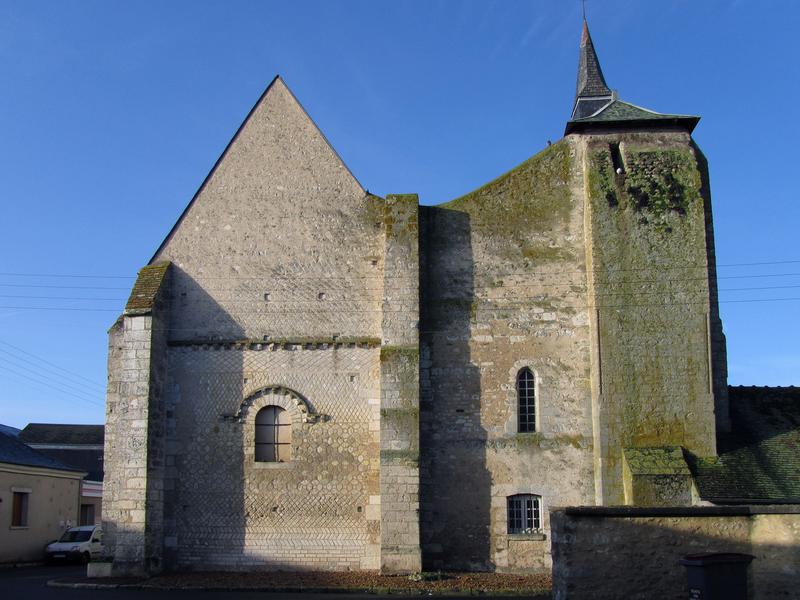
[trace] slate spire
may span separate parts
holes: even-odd
[[[572,119],[578,119],[590,116],[608,105],[613,99],[613,92],[607,85],[590,35],[587,22],[584,17],[580,49],[575,102],[573,108]]]
[[[565,134],[595,131],[605,131],[623,128],[672,129],[679,128],[691,133],[699,121],[699,117],[686,115],[663,114],[620,100],[617,93],[609,88],[605,81],[591,37],[585,16],[584,16],[579,58],[576,94],[571,117],[566,126]]]

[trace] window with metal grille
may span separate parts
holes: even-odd
[[[29,493],[14,491],[12,501],[12,516],[11,527],[28,527],[28,507]]]
[[[518,371],[516,387],[517,388],[518,410],[518,432],[536,432],[535,403],[535,379],[534,375],[530,369],[526,367]]]
[[[525,533],[532,533],[540,531],[541,524],[540,511],[541,497],[536,495],[528,494],[520,494],[507,497],[508,519],[508,534]]]
[[[255,461],[260,462],[288,462],[291,458],[291,420],[289,414],[284,409],[277,406],[266,406],[257,413],[255,421]]]

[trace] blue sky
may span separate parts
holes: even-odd
[[[279,72],[365,187],[378,194],[416,192],[426,205],[452,199],[494,178],[561,137],[574,92],[581,21],[579,0],[210,1],[5,1],[0,4],[0,224],[0,423],[21,427],[30,422],[102,422],[107,339],[106,332],[120,310],[136,271],[149,259],[265,86]],[[800,252],[796,243],[800,213],[796,183],[798,70],[795,40],[800,4],[792,1],[692,0],[587,0],[590,27],[608,83],[623,99],[659,111],[703,116],[694,136],[710,161],[723,320],[728,341],[731,384],[800,385],[799,311],[800,299]]]

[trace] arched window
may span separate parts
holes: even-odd
[[[255,420],[255,462],[286,462],[291,460],[291,420],[288,412],[280,407],[271,405],[263,408],[257,413]]]
[[[540,531],[541,527],[541,496],[530,494],[518,494],[507,497],[508,519],[508,534],[531,533]]]
[[[525,367],[518,372],[516,385],[518,405],[518,432],[536,432],[535,403],[535,376],[529,368]]]

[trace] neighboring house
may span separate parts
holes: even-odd
[[[0,433],[0,564],[43,560],[45,545],[59,537],[66,528],[76,525],[79,520],[81,481],[85,474],[83,470],[67,466],[31,448],[14,437]]]
[[[444,205],[421,206],[416,195],[373,196],[360,185],[280,77],[270,84],[136,282],[124,311],[109,332],[104,531],[116,574],[182,569],[354,569],[406,572],[440,568],[521,572],[550,567],[551,506],[688,505],[701,502],[734,462],[747,463],[717,439],[731,432],[724,338],[718,308],[708,164],[691,136],[699,117],[656,113],[623,101],[606,84],[588,30],[584,25],[575,98],[564,138],[493,181]],[[740,424],[738,394],[732,401],[734,433]]]
[[[19,440],[43,454],[61,463],[88,473],[81,484],[81,499],[79,525],[89,525],[100,524],[101,520],[103,485],[103,455],[104,425],[87,425],[30,423],[19,434]]]
[[[4,433],[13,437],[15,437],[19,434],[20,430],[16,428],[9,426],[0,424],[0,433]]]

